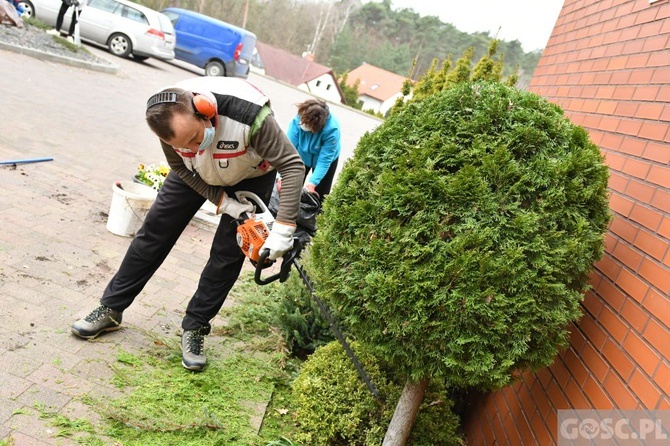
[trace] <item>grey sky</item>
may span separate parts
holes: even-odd
[[[509,41],[518,40],[521,44],[524,51],[542,50],[546,46],[563,4],[563,0],[392,0],[392,9],[409,8],[423,16],[428,15],[438,16],[443,22],[452,24],[461,31],[470,33],[479,32],[488,32],[493,36],[497,35],[499,39]]]

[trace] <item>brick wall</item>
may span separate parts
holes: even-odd
[[[670,409],[670,175],[670,0],[566,0],[530,85],[530,90],[561,106],[572,121],[588,130],[593,142],[600,147],[610,169],[610,205],[613,217],[606,239],[606,252],[591,276],[592,290],[585,295],[582,320],[571,327],[571,346],[559,355],[552,366],[537,373],[525,373],[520,381],[500,391],[477,398],[465,422],[469,445],[548,445],[557,443],[557,409]]]

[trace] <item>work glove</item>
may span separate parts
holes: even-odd
[[[272,228],[269,235],[260,250],[261,253],[265,250],[269,250],[268,259],[274,260],[280,257],[293,247],[293,235],[296,229],[296,226],[276,221],[272,224]]]
[[[216,212],[218,214],[225,214],[229,215],[235,219],[239,219],[243,213],[253,213],[256,207],[245,198],[240,196],[239,201],[229,197],[224,193],[221,202],[220,202]]]

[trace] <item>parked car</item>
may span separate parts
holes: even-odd
[[[202,68],[207,76],[223,76],[247,78],[249,73],[250,63],[256,45],[256,35],[244,29],[199,13],[179,8],[170,7],[160,11],[170,18],[176,32],[177,40],[175,51],[175,58]]]
[[[83,0],[84,5],[79,18],[79,33],[82,41],[106,46],[112,54],[121,57],[133,56],[136,60],[144,60],[150,57],[163,60],[174,60],[176,35],[171,22],[163,13],[127,0]],[[51,26],[55,26],[62,0],[21,0],[20,4],[25,8],[24,16],[36,18]],[[65,14],[61,32],[68,32],[73,9],[71,7]]]

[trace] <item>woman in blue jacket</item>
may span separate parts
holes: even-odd
[[[332,114],[324,101],[316,99],[310,99],[299,104],[297,114],[290,123],[286,134],[298,151],[305,165],[305,181],[309,174],[309,180],[304,187],[311,193],[316,192],[322,200],[330,191],[338,163],[341,147],[341,138],[340,125],[336,117]]]

